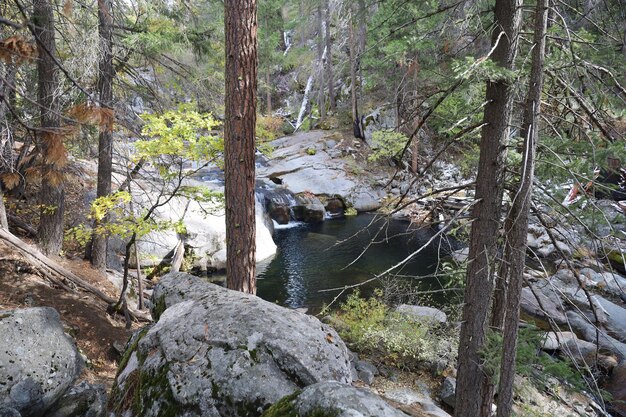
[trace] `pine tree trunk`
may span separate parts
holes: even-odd
[[[254,294],[256,290],[255,271],[255,234],[255,133],[256,111],[257,69],[257,23],[256,0],[225,0],[225,42],[226,46],[225,115],[224,133],[225,137],[225,190],[227,265],[227,288]]]
[[[326,48],[324,38],[325,30],[324,30],[323,7],[321,0],[318,4],[317,12],[318,16],[318,43],[317,43],[319,67],[319,79],[318,102],[318,107],[320,118],[320,123],[324,122],[326,114],[325,98],[324,94],[325,90],[324,74],[325,64],[324,66]]]
[[[9,115],[9,104],[7,98],[12,90],[12,85],[15,85],[15,77],[17,70],[16,66],[8,63],[5,66],[7,71],[3,75],[7,83],[3,83],[0,79],[0,144],[0,152],[5,159],[4,151],[7,146],[12,151],[13,142],[12,144],[8,113]],[[6,208],[4,202],[4,184],[0,183],[0,226],[8,231],[8,222]],[[12,160],[3,160],[3,165],[9,169],[13,169]],[[2,33],[0,30],[0,37]]]
[[[266,83],[266,111],[268,116],[271,116],[273,111],[272,106],[272,90],[270,72],[270,66],[268,63],[266,70],[266,75],[265,79]]]
[[[357,76],[356,49],[352,16],[348,17],[349,31],[350,76],[351,84],[351,101],[353,125],[353,133],[355,138],[363,138],[363,134],[358,109],[358,102],[357,89],[358,91]]]
[[[491,414],[482,405],[486,384],[480,352],[485,342],[487,318],[493,290],[493,277],[497,262],[497,238],[501,223],[500,219],[504,181],[504,167],[513,99],[512,82],[506,78],[487,83],[486,99],[487,103],[484,112],[484,125],[481,135],[480,154],[475,197],[476,201],[472,215],[473,219],[470,237],[469,257],[470,261],[467,270],[466,283],[458,359],[458,372],[455,416],[460,417],[485,417]],[[496,0],[492,43],[495,47],[491,58],[499,67],[512,70],[516,53],[520,19],[521,0]]]
[[[332,43],[330,25],[330,4],[328,0],[326,0],[325,4],[324,13],[325,28],[326,54],[326,75],[328,88],[329,102],[330,112],[336,112],[336,100],[334,90],[334,79],[332,61]]]
[[[112,57],[112,11],[111,0],[98,0],[98,9],[100,42],[101,60],[99,66],[98,88],[101,107],[112,107],[112,86],[114,74]],[[101,127],[99,135],[98,158],[97,191],[97,197],[103,197],[111,194],[112,156],[113,141],[112,136],[112,121],[106,125]],[[92,265],[101,270],[106,270],[107,252],[107,235],[103,233],[95,233],[92,240],[91,261]],[[96,227],[101,226],[109,220],[107,215]]]
[[[528,221],[533,186],[535,161],[541,110],[541,96],[543,81],[548,11],[548,0],[537,0],[534,26],[534,44],[531,73],[521,133],[524,138],[524,149],[522,155],[521,175],[517,191],[513,199],[513,205],[507,219],[507,244],[511,249],[507,251],[508,257],[503,261],[509,265],[508,294],[506,298],[506,314],[504,322],[503,339],[504,343],[499,383],[497,417],[508,417],[512,412],[513,392],[520,303],[525,264]]]
[[[40,202],[41,208],[38,232],[39,244],[45,255],[59,254],[63,240],[65,194],[62,169],[66,158],[66,154],[60,131],[59,101],[55,96],[59,87],[57,69],[54,57],[56,53],[55,34],[52,5],[49,0],[35,0],[33,8],[33,25],[38,48],[38,101],[41,111],[41,129],[38,136],[42,156]]]

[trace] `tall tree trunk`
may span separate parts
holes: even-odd
[[[541,94],[543,86],[543,79],[548,13],[548,0],[537,0],[534,25],[534,44],[531,73],[521,133],[524,140],[524,146],[519,183],[507,221],[507,244],[511,249],[507,251],[508,257],[503,261],[509,265],[508,294],[506,301],[506,317],[504,322],[503,339],[504,343],[499,382],[497,416],[504,417],[511,415],[513,397],[512,393],[515,374],[515,368],[520,302],[525,264],[528,221],[534,177],[535,161],[541,111]]]
[[[9,116],[9,102],[8,97],[13,89],[17,70],[17,66],[9,63],[5,65],[6,70],[3,76],[7,83],[0,82],[0,153],[3,159],[2,163],[3,169],[12,172],[14,168],[12,157],[6,160],[7,153],[12,156],[13,147],[12,134],[10,130]],[[0,226],[8,231],[8,222],[5,204],[4,203],[4,184],[0,182]],[[0,30],[0,37],[3,35]],[[8,148],[8,152],[4,151]]]
[[[355,138],[363,138],[361,122],[358,110],[358,97],[357,93],[358,89],[357,76],[357,54],[354,36],[354,23],[351,14],[348,19],[349,29],[350,78],[351,82],[351,101],[353,125],[353,133]]]
[[[360,91],[358,92],[362,93],[363,84],[362,81],[362,67],[360,64],[361,57],[365,52],[367,33],[367,23],[368,13],[367,6],[365,0],[358,0],[357,5],[358,38],[357,41],[358,42],[355,66],[356,64],[356,71],[359,82],[358,83]]]
[[[302,24],[299,31],[299,45],[300,47],[304,47],[306,42],[306,38],[305,27],[307,27],[307,25]],[[299,16],[302,18],[307,15],[307,9],[305,5],[305,0],[301,0],[298,2],[298,6]]]
[[[256,111],[257,69],[257,21],[256,0],[225,0],[225,42],[226,48],[225,99],[225,122],[224,126],[225,142],[224,156],[225,160],[226,243],[227,249],[227,288],[256,294],[255,268],[256,233],[255,222],[255,133]]]
[[[324,94],[325,90],[324,73],[325,66],[324,63],[327,49],[325,46],[324,36],[325,32],[324,27],[323,8],[324,10],[323,0],[319,1],[317,10],[318,20],[318,43],[317,43],[319,67],[319,78],[318,105],[320,119],[320,123],[324,122],[326,114],[325,96]]]
[[[332,43],[330,21],[330,2],[326,0],[324,9],[325,33],[326,49],[327,53],[326,60],[326,75],[328,87],[329,102],[330,112],[336,112],[336,100],[334,90],[334,81],[332,61]]]
[[[273,110],[272,107],[272,97],[271,74],[270,65],[269,62],[266,68],[265,80],[266,84],[266,112],[268,116],[271,116]]]
[[[470,261],[467,270],[466,283],[458,359],[458,372],[455,416],[460,417],[471,417],[490,416],[482,406],[486,384],[480,352],[485,340],[487,319],[493,288],[493,277],[496,266],[498,232],[501,224],[500,220],[504,179],[504,168],[513,98],[511,80],[504,78],[487,83],[486,99],[487,103],[484,112],[484,126],[481,133],[480,154],[475,197],[476,201],[472,215],[473,219],[470,237],[469,257]],[[492,43],[495,47],[491,58],[499,67],[512,70],[517,49],[517,41],[519,30],[521,0],[497,0],[495,5]]]
[[[114,74],[112,48],[112,9],[111,0],[98,0],[99,30],[101,58],[99,65],[98,89],[101,107],[112,107],[112,86]],[[112,129],[113,119],[110,122],[100,127],[98,154],[97,197],[103,197],[111,194],[112,156],[113,141],[112,136]],[[91,261],[92,265],[101,270],[106,270],[107,252],[107,235],[103,233],[95,233],[92,240]],[[107,215],[96,227],[100,227],[109,220]]]
[[[33,24],[38,50],[38,100],[41,111],[41,129],[39,133],[39,145],[41,150],[42,162],[41,172],[42,180],[40,195],[41,212],[38,232],[39,244],[42,250],[46,255],[59,253],[63,240],[64,212],[65,194],[62,169],[66,160],[66,152],[63,144],[60,129],[59,102],[55,95],[59,86],[57,75],[58,70],[54,57],[56,53],[55,34],[52,5],[49,0],[35,0],[33,10]]]

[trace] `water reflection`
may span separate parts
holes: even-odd
[[[411,229],[406,222],[383,220],[372,215],[362,215],[355,217],[332,220],[317,224],[275,230],[274,239],[278,247],[278,254],[265,265],[260,265],[257,284],[259,297],[294,308],[305,307],[317,309],[334,298],[338,292],[320,292],[326,289],[361,283],[386,270],[404,259],[432,237],[433,231]],[[404,275],[409,280],[434,273],[436,269],[441,247],[437,240],[393,273]],[[419,285],[425,289],[439,288],[440,284],[434,279],[420,280]],[[367,294],[380,283],[372,282],[362,288],[362,292]]]

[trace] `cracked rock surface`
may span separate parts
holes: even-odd
[[[347,349],[336,332],[313,317],[275,305],[253,296],[229,290],[183,273],[173,273],[162,278],[153,295],[154,315],[159,318],[157,323],[136,335],[123,358],[119,375],[112,393],[115,416],[133,415],[152,416],[172,414],[182,416],[256,416],[283,397],[312,384],[329,380],[350,383],[351,375]]]

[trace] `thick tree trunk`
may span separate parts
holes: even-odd
[[[225,190],[227,265],[227,288],[252,293],[256,293],[255,268],[255,234],[255,133],[256,111],[257,69],[257,23],[256,0],[225,0],[225,29],[226,59],[225,90],[226,94],[224,131],[225,137]]]
[[[99,64],[99,70],[98,87],[101,107],[112,107],[112,86],[114,74],[112,57],[112,11],[111,0],[98,0],[99,33],[100,39],[101,60]],[[111,194],[112,156],[113,141],[112,137],[112,120],[100,128],[98,154],[97,197],[103,197]],[[106,270],[107,250],[107,235],[103,233],[95,233],[92,240],[91,261],[92,265],[101,270]],[[109,220],[107,215],[96,227],[101,226]]]
[[[504,342],[499,384],[497,413],[498,417],[507,417],[511,415],[513,396],[513,386],[515,374],[515,368],[520,302],[525,264],[528,221],[534,177],[535,161],[541,110],[541,94],[543,86],[543,72],[544,68],[548,10],[548,0],[537,0],[534,26],[534,46],[532,58],[532,66],[526,103],[521,133],[524,138],[524,148],[518,188],[513,200],[512,208],[508,216],[506,230],[508,238],[507,243],[510,247],[505,263],[509,264],[508,294],[506,301],[506,314],[504,323],[503,338]]]
[[[33,11],[33,25],[38,48],[38,100],[41,111],[41,129],[39,133],[39,137],[42,160],[41,174],[42,182],[40,193],[41,212],[38,233],[40,247],[45,254],[59,254],[63,239],[65,191],[62,169],[66,160],[66,153],[62,140],[62,135],[60,131],[59,102],[55,95],[59,86],[57,76],[58,69],[53,56],[56,52],[54,23],[52,5],[49,0],[35,0]]]
[[[486,99],[487,103],[484,112],[484,125],[481,135],[480,154],[475,198],[476,202],[472,215],[473,219],[470,240],[469,257],[470,261],[467,270],[466,284],[458,359],[458,373],[455,416],[460,417],[471,417],[490,416],[482,403],[487,385],[481,363],[480,351],[485,341],[487,319],[493,288],[493,277],[496,266],[498,232],[501,224],[500,219],[504,181],[504,168],[513,96],[511,81],[506,78],[487,83]],[[495,47],[491,58],[499,66],[506,69],[512,69],[516,53],[520,19],[521,0],[497,0],[495,5],[494,24],[492,43]]]
[[[332,42],[330,26],[330,2],[326,0],[324,11],[325,42],[327,54],[326,59],[326,76],[328,88],[329,102],[330,112],[336,112],[336,102],[334,90],[334,79],[332,61]]]

